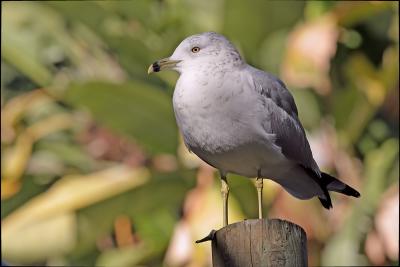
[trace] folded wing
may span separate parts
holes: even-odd
[[[318,175],[320,175],[320,171],[315,161],[303,128],[298,118],[298,113],[296,105],[292,96],[282,81],[272,75],[251,67],[250,72],[254,85],[255,90],[260,94],[260,98],[264,105],[267,113],[267,119],[263,122],[263,126],[266,131],[271,134],[275,134],[276,138],[276,143],[281,149],[283,154],[289,159],[304,166],[313,170]]]

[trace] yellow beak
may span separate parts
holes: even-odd
[[[170,60],[169,58],[165,58],[157,61],[150,65],[148,69],[148,74],[150,74],[154,72],[158,72],[163,70],[166,69],[172,69],[180,62],[182,61],[178,60]]]

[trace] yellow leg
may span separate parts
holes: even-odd
[[[262,198],[263,182],[263,178],[257,177],[255,183],[255,185],[257,190],[258,200],[258,207],[259,219],[261,219],[263,218],[262,211]]]
[[[228,202],[229,188],[226,177],[225,176],[221,176],[221,192],[223,200],[223,225],[224,227],[228,225]]]

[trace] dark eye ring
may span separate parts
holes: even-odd
[[[196,53],[200,51],[200,48],[198,47],[194,47],[190,50],[194,53]]]

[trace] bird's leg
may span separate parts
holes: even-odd
[[[226,177],[223,174],[221,177],[221,192],[223,200],[223,225],[224,227],[228,225],[228,202],[229,188]]]
[[[259,177],[261,176],[259,174],[257,178],[256,177],[255,185],[257,190],[258,198],[258,207],[259,219],[261,219],[263,218],[262,213],[262,198],[263,182],[263,178]]]

